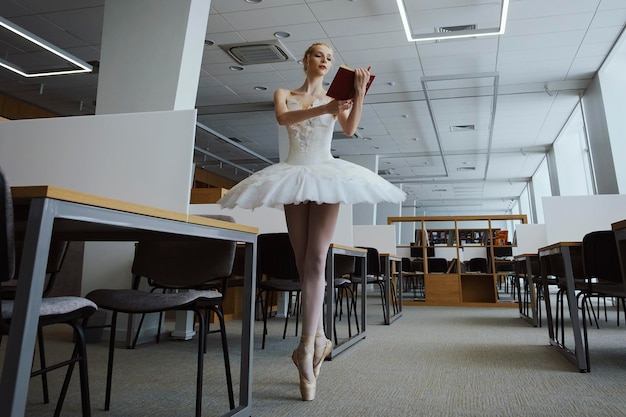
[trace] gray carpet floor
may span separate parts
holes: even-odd
[[[617,328],[615,311],[610,308],[607,323],[601,318],[600,329],[590,330],[592,373],[582,373],[549,345],[546,327],[536,329],[520,319],[516,308],[405,307],[403,317],[388,326],[383,325],[380,306],[375,297],[369,297],[367,338],[323,365],[318,383],[317,400],[305,403],[299,399],[297,372],[289,357],[298,342],[291,324],[286,340],[282,339],[283,318],[271,318],[266,349],[260,350],[261,322],[256,322],[255,337],[253,391],[253,416],[427,416],[431,417],[528,416],[626,416],[626,329],[622,315],[621,326]],[[112,406],[111,411],[103,412],[107,342],[89,344],[89,366],[93,415],[102,417],[193,416],[196,355],[196,343],[167,340],[157,344],[145,344],[132,351],[120,346],[116,351]],[[206,362],[203,416],[219,416],[228,410],[223,364],[218,335],[211,335]],[[26,416],[52,416],[54,405],[43,405],[39,378],[33,378],[30,385]],[[64,328],[48,328],[48,352],[51,359],[68,354],[70,336]],[[237,390],[239,378],[239,344],[240,322],[232,321],[228,325],[232,365]],[[81,416],[76,373],[62,416]],[[51,391],[54,396],[60,386],[63,372],[58,370],[51,378]],[[341,337],[345,324],[343,320],[338,325]]]

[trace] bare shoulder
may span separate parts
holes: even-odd
[[[290,96],[292,92],[288,89],[284,88],[280,88],[274,91],[274,98],[275,100],[279,99],[282,101],[286,100],[286,98]]]

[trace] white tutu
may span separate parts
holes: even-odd
[[[248,209],[264,206],[280,208],[286,204],[297,204],[305,202],[353,204],[360,203],[401,202],[405,200],[406,194],[398,188],[366,168],[344,160],[332,158],[330,147],[335,119],[332,115],[326,114],[287,127],[289,136],[289,154],[285,162],[275,164],[255,173],[233,187],[218,202],[223,208],[232,208],[236,206]],[[287,102],[290,108],[300,108],[300,104],[292,100]]]

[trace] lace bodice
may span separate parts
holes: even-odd
[[[289,152],[285,162],[294,165],[311,165],[320,163],[333,158],[330,150],[335,121],[335,117],[329,113],[324,115],[305,120],[298,123],[286,126],[289,139]],[[302,105],[290,97],[287,101],[287,105],[290,110],[302,109]],[[328,102],[329,98],[322,100],[317,99],[312,103],[312,107],[322,105]]]

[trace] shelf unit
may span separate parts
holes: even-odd
[[[492,306],[516,306],[517,304],[499,297],[497,286],[501,268],[507,261],[501,259],[503,253],[512,254],[512,245],[506,243],[516,224],[527,224],[527,215],[487,215],[483,216],[436,216],[388,217],[388,224],[407,222],[413,222],[415,226],[414,241],[407,245],[398,245],[398,253],[402,253],[402,249],[410,249],[413,258],[445,257],[448,263],[448,268],[446,272],[429,271],[429,262],[422,262],[424,275],[425,300],[413,303],[421,305],[469,305]],[[474,271],[468,270],[469,260],[475,257],[485,258],[486,270]],[[405,302],[410,305],[412,301]]]

